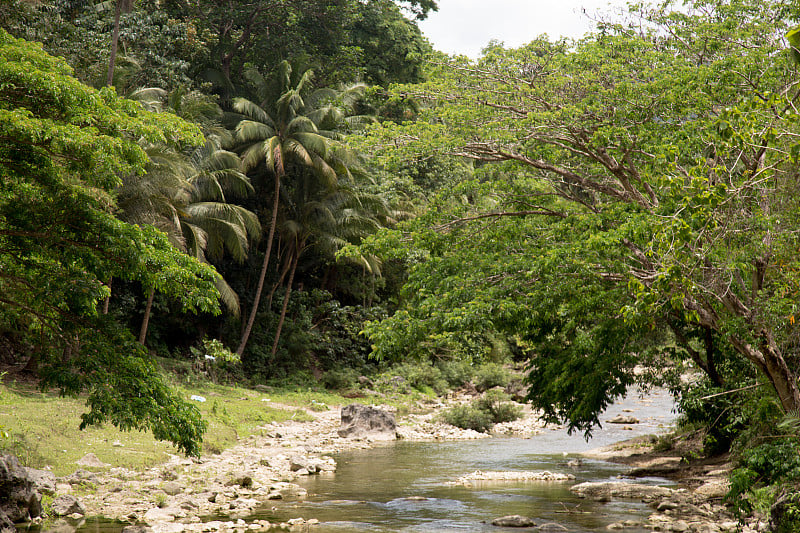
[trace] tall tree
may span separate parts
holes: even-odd
[[[418,154],[447,153],[478,161],[482,172],[491,176],[492,168],[529,191],[495,192],[507,199],[498,209],[455,215],[465,223],[533,216],[544,230],[528,234],[520,242],[505,241],[507,248],[530,247],[536,268],[504,272],[498,280],[517,279],[519,294],[532,295],[557,315],[542,321],[502,313],[496,305],[493,320],[535,340],[541,355],[531,360],[532,399],[555,417],[589,429],[605,403],[625,387],[592,389],[589,409],[571,410],[570,394],[587,387],[580,364],[592,364],[600,377],[604,366],[613,366],[620,383],[630,379],[638,348],[628,343],[596,341],[624,337],[625,328],[652,327],[657,335],[672,331],[679,345],[681,330],[710,331],[714,341],[729,348],[768,381],[786,412],[800,408],[794,351],[794,258],[788,251],[796,248],[796,176],[794,131],[795,69],[787,59],[783,35],[799,14],[791,2],[695,2],[685,11],[658,9],[636,13],[636,26],[605,24],[597,34],[577,43],[537,40],[515,51],[491,46],[477,63],[448,59],[432,64],[429,84],[398,88],[398,95],[413,95],[429,105],[416,125],[385,125],[373,146],[404,150]],[[451,266],[481,264],[453,259],[450,250],[437,249],[438,258],[420,266],[421,279],[440,279],[439,262],[448,259]],[[419,298],[434,298],[424,308],[436,313],[436,293],[425,290],[396,317],[399,321],[418,311]],[[579,303],[565,297],[563,306],[549,307],[557,294],[569,294],[579,278],[588,292]],[[375,340],[394,342],[393,321],[374,331]],[[617,294],[614,307],[602,303],[601,294]],[[561,253],[562,266],[555,268],[546,259]],[[732,37],[729,29],[734,20],[741,29]],[[490,303],[480,294],[467,302]],[[545,282],[550,296],[535,288]],[[443,220],[439,227],[449,230],[454,226]],[[550,342],[561,334],[562,347]],[[593,315],[583,306],[594,302]],[[575,228],[570,236],[562,225]]]
[[[349,173],[340,156],[343,151],[335,139],[336,133],[320,129],[318,123],[330,117],[330,112],[317,113],[315,109],[306,105],[305,97],[309,91],[313,74],[310,70],[295,73],[289,61],[283,61],[277,71],[278,95],[270,94],[269,85],[262,85],[265,91],[260,104],[241,98],[234,100],[234,109],[244,117],[236,127],[236,139],[242,146],[242,157],[244,170],[251,170],[261,165],[273,178],[271,218],[267,239],[267,246],[250,313],[237,352],[240,356],[245,349],[258,309],[271,255],[280,205],[281,184],[287,173],[290,164],[295,164],[317,177],[321,182],[331,186],[337,182],[337,173]]]
[[[115,202],[113,195],[121,174],[143,172],[148,159],[136,140],[182,145],[201,142],[200,131],[175,116],[145,112],[137,103],[120,99],[110,90],[95,91],[77,81],[64,61],[44,54],[41,46],[15,39],[0,29],[0,189],[0,315],[5,331],[15,331],[37,348],[43,386],[56,386],[69,395],[87,391],[89,411],[82,416],[82,426],[109,421],[123,429],[151,429],[157,439],[170,440],[187,453],[197,454],[205,427],[197,410],[175,394],[158,374],[155,364],[121,325],[97,311],[98,304],[109,292],[103,282],[109,275],[150,286],[181,302],[185,310],[219,313],[215,269],[175,250],[161,232],[124,223],[114,216]]]

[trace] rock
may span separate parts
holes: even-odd
[[[153,529],[148,526],[144,525],[130,525],[124,527],[121,531],[121,533],[153,533]]]
[[[631,416],[625,416],[620,414],[612,419],[606,421],[607,423],[618,424],[637,424],[641,421],[635,417]]]
[[[232,478],[226,485],[230,486],[237,485],[244,488],[253,488],[253,482],[252,475],[248,473],[244,472],[236,472],[232,474]]]
[[[69,495],[62,495],[56,497],[52,502],[50,508],[50,513],[59,517],[71,515],[76,513],[82,515],[86,515],[86,508],[76,497]]]
[[[560,524],[556,523],[545,523],[536,529],[541,533],[553,533],[557,532],[568,531],[566,527]]]
[[[0,516],[3,516],[12,523],[24,522],[41,515],[41,495],[35,490],[34,483],[30,478],[27,470],[20,465],[16,457],[11,455],[0,455]],[[0,519],[0,528],[4,528],[7,520]]]
[[[580,497],[599,498],[605,498],[614,497],[636,499],[650,499],[658,497],[668,496],[674,493],[672,489],[657,486],[620,482],[587,482],[575,485],[569,489]]]
[[[529,387],[523,383],[522,379],[514,379],[505,387],[504,392],[511,397],[512,400],[516,402],[521,403],[525,402],[529,391]]]
[[[492,525],[500,527],[530,527],[535,525],[534,521],[530,518],[519,515],[511,515],[497,518],[492,521]]]
[[[317,472],[317,464],[312,460],[306,457],[296,455],[290,458],[290,470],[294,472],[298,472],[298,475],[303,475],[300,471],[305,470],[307,474],[312,474]]]
[[[696,488],[694,493],[705,498],[724,498],[730,490],[730,483],[728,480],[720,479],[718,480],[711,480]]]
[[[72,485],[86,483],[96,484],[98,481],[97,475],[92,472],[82,469],[78,469],[69,476],[63,479],[68,483]]]
[[[683,533],[690,530],[690,526],[686,521],[682,520],[678,520],[670,525],[670,531],[678,533]]]
[[[9,518],[6,514],[0,511],[0,533],[16,533],[16,528],[13,522]]]
[[[341,408],[341,427],[338,431],[338,435],[343,438],[360,437],[369,437],[375,440],[396,440],[396,423],[393,415],[387,412],[377,408],[360,404],[351,404]]]
[[[460,477],[456,481],[448,484],[457,485],[470,486],[475,482],[500,482],[509,481],[513,482],[524,481],[567,481],[575,479],[575,476],[571,474],[555,473],[547,471],[476,471]]]
[[[101,468],[111,466],[108,464],[104,463],[94,454],[90,452],[85,455],[75,463],[81,466],[94,467]]]
[[[374,383],[372,380],[367,377],[362,375],[358,377],[358,381],[359,383],[362,387],[366,387],[371,389],[375,387]]]
[[[179,494],[183,492],[183,487],[179,483],[172,481],[163,484],[162,490],[168,495],[173,496]]]
[[[56,486],[57,482],[56,477],[52,472],[45,470],[40,470],[27,467],[22,467],[27,471],[28,477],[33,484],[35,490],[43,494],[54,495],[56,491]]]

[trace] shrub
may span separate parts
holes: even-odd
[[[473,405],[459,405],[448,410],[443,413],[443,420],[449,424],[464,429],[470,429],[481,432],[488,432],[493,425],[492,419],[490,413],[481,409],[477,408]]]
[[[511,378],[510,372],[500,364],[494,363],[489,363],[482,366],[476,371],[475,378],[475,385],[477,390],[482,392],[498,386],[503,387],[507,386]]]
[[[731,474],[731,488],[726,498],[734,505],[735,510],[741,513],[749,514],[757,507],[768,507],[768,503],[760,502],[765,499],[761,487],[800,480],[800,445],[794,440],[785,439],[778,441],[767,443],[745,450],[740,457],[740,464]],[[774,490],[768,494],[774,495]]]
[[[428,362],[420,362],[418,363],[403,363],[394,367],[392,371],[395,375],[401,377],[413,388],[426,393],[432,390],[437,394],[444,394],[448,389],[448,383],[444,378],[441,370],[437,367]]]
[[[456,406],[443,413],[442,419],[447,423],[463,429],[471,429],[482,432],[488,432],[495,423],[509,422],[519,419],[522,413],[521,407],[508,401],[508,396],[499,390],[490,390],[482,397],[475,400],[468,405]]]
[[[451,360],[438,363],[437,366],[441,372],[443,378],[451,388],[458,388],[471,381],[474,375],[474,370],[472,366],[468,361],[462,360]]]
[[[321,381],[325,388],[331,390],[340,390],[354,387],[357,382],[359,374],[355,369],[345,368],[344,369],[330,370],[323,375]]]
[[[520,418],[522,414],[522,407],[514,404],[509,401],[509,396],[499,390],[495,389],[486,392],[484,396],[474,401],[473,404],[476,408],[486,411],[490,414],[493,423],[511,422]]]

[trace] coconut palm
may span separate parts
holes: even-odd
[[[249,171],[262,166],[273,178],[271,218],[267,240],[267,246],[250,313],[237,352],[240,356],[245,349],[258,309],[271,256],[279,212],[282,182],[290,169],[302,169],[297,172],[308,172],[326,187],[334,187],[340,175],[349,176],[348,153],[338,141],[340,135],[332,128],[346,113],[334,104],[334,94],[329,90],[310,92],[313,74],[311,70],[294,72],[291,63],[285,61],[280,64],[275,79],[269,80],[260,77],[256,71],[250,71],[247,76],[255,82],[260,104],[244,98],[234,99],[233,106],[242,118],[236,126],[236,139],[240,143],[244,170]]]
[[[204,145],[187,155],[158,146],[145,147],[150,159],[147,173],[143,176],[128,176],[119,191],[119,202],[123,219],[131,223],[152,225],[165,232],[176,247],[202,261],[217,260],[226,252],[241,263],[246,257],[250,239],[257,239],[262,232],[256,215],[243,207],[228,202],[228,196],[243,195],[252,190],[248,178],[239,171],[240,161],[236,154],[223,150],[218,139],[210,136]],[[236,316],[239,312],[238,296],[221,277],[216,284],[224,304]],[[155,290],[150,288],[139,336],[140,344],[145,341]]]

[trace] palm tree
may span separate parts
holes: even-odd
[[[250,79],[257,81],[260,103],[256,103],[244,98],[234,99],[233,107],[243,118],[236,127],[236,137],[242,148],[243,170],[248,171],[262,164],[273,177],[274,183],[270,224],[266,250],[251,309],[237,352],[242,355],[251,332],[260,301],[274,241],[280,204],[281,186],[290,165],[309,172],[324,185],[330,187],[336,184],[339,175],[349,175],[344,149],[338,141],[339,136],[335,131],[324,128],[333,123],[338,114],[331,102],[329,90],[309,94],[314,73],[310,69],[295,73],[290,63],[285,61],[278,66],[275,84],[263,79],[254,71],[249,72]],[[269,88],[277,86],[277,97],[270,96],[276,92]]]
[[[276,353],[300,256],[309,248],[316,248],[320,255],[331,261],[336,261],[336,252],[346,244],[359,242],[363,237],[376,231],[382,226],[381,220],[389,214],[388,204],[379,196],[362,192],[340,182],[332,187],[327,187],[310,178],[309,173],[304,173],[294,183],[283,211],[285,215],[280,227],[281,239],[286,245],[285,250],[284,271],[289,273],[271,353]],[[376,257],[368,257],[361,255],[353,260],[374,275],[380,275],[380,263]]]
[[[243,195],[252,190],[248,178],[239,171],[240,161],[237,155],[222,149],[219,140],[211,136],[206,143],[187,156],[160,146],[148,146],[146,150],[150,158],[147,175],[126,177],[119,191],[119,203],[124,220],[136,224],[149,224],[165,232],[176,247],[202,261],[217,260],[227,251],[238,262],[246,258],[250,239],[257,239],[261,231],[256,215],[243,207],[228,203],[227,195]],[[223,301],[231,312],[238,316],[239,306],[237,295],[221,277],[216,284]],[[150,287],[138,341],[143,344],[146,337],[155,289]]]

